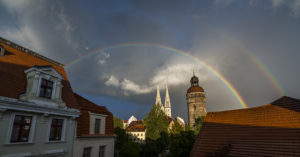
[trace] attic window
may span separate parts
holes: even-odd
[[[4,47],[0,46],[0,56],[4,56],[5,52],[5,51]]]
[[[45,79],[42,79],[42,81],[40,89],[40,97],[42,97],[46,98],[51,99],[53,87],[53,82]]]

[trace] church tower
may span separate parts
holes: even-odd
[[[164,111],[164,108],[161,101],[160,92],[159,86],[157,86],[157,93],[156,98],[155,105],[160,105],[163,111]]]
[[[203,88],[199,86],[199,80],[193,73],[193,76],[190,81],[191,85],[191,86],[187,91],[186,97],[187,101],[188,111],[188,121],[189,125],[191,128],[195,128],[195,123],[197,119],[198,118],[206,115],[206,102],[205,93]]]
[[[170,117],[171,117],[171,106],[169,94],[168,90],[168,86],[166,84],[166,88],[165,103],[164,102],[165,110],[165,114]]]

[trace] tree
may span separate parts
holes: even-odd
[[[139,157],[142,150],[141,146],[133,140],[129,134],[127,134],[125,130],[121,128],[117,127],[116,129],[115,127],[115,132],[117,136],[115,143],[115,156],[118,157]]]
[[[193,146],[195,140],[195,136],[194,131],[183,131],[178,134],[171,134],[170,141],[170,157],[186,157],[190,156],[190,153]]]
[[[205,116],[200,116],[202,117],[197,118],[195,122],[195,134],[198,134],[201,128],[205,118]]]
[[[113,117],[114,124],[114,128],[120,127],[118,128],[123,128],[123,124],[121,122],[120,118],[116,117]]]
[[[182,131],[184,131],[184,129],[179,123],[175,121],[175,122],[170,131],[171,134],[178,134]]]
[[[150,111],[147,115],[144,121],[147,129],[146,134],[146,138],[148,138],[154,140],[158,139],[160,137],[160,133],[163,132],[168,132],[168,122],[165,114],[162,110],[160,105],[158,104],[155,105],[154,104]]]

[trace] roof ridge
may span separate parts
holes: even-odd
[[[237,111],[241,110],[245,111],[246,110],[250,110],[260,108],[267,107],[273,104],[270,103],[268,104],[267,104],[259,106],[252,107],[246,108],[234,109],[230,110],[226,110],[213,112],[207,112],[210,113],[217,113],[226,112]]]
[[[59,66],[64,67],[64,64],[60,63],[42,55],[38,53],[28,49],[15,43],[1,37],[0,38],[0,43],[2,43],[11,47],[15,49],[23,52],[30,55],[38,58],[43,60],[54,64]]]
[[[276,101],[271,102],[272,105],[280,104],[283,103],[287,103],[285,102],[284,101],[288,100],[296,102],[300,102],[300,99],[295,98],[287,96],[284,96],[280,97],[281,98],[274,100]]]

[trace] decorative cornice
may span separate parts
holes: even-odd
[[[17,99],[5,97],[0,96],[0,107],[1,109],[12,110],[30,112],[39,113],[49,115],[57,115],[69,117],[73,117],[74,118],[79,117],[80,113],[80,111],[76,109],[70,108],[66,108],[50,107],[37,104],[28,102],[21,101]]]
[[[15,49],[23,52],[33,56],[41,59],[54,64],[60,66],[64,67],[64,64],[62,64],[58,62],[46,57],[39,54],[33,51],[23,47],[17,44],[5,39],[1,37],[0,38],[0,43],[2,43],[11,47]]]

